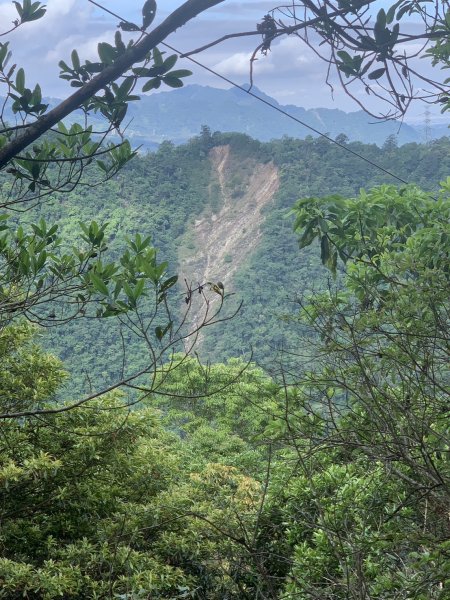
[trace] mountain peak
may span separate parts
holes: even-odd
[[[165,140],[181,143],[198,134],[202,125],[207,125],[214,131],[245,133],[261,141],[280,138],[286,135],[295,138],[304,138],[308,135],[317,136],[310,129],[295,122],[254,97],[254,95],[269,103],[284,110],[307,125],[334,138],[343,132],[351,141],[371,142],[381,146],[389,135],[396,135],[399,144],[423,141],[423,126],[415,128],[407,124],[400,124],[394,121],[373,123],[368,115],[360,110],[348,113],[338,109],[322,108],[306,109],[293,104],[283,105],[254,85],[251,89],[251,95],[235,87],[226,89],[192,84],[176,90],[166,91],[142,96],[141,102],[132,103],[129,108],[128,117],[132,119],[126,134],[132,138],[133,143],[140,144],[147,148],[153,147]],[[447,136],[449,131],[443,128],[436,129],[435,137]],[[242,88],[249,89],[249,83],[243,83]],[[92,119],[95,124],[96,115],[92,115]]]
[[[202,125],[207,125],[213,130],[244,133],[262,141],[288,136],[302,138],[311,135],[311,130],[295,122],[258,100],[255,96],[283,109],[309,126],[334,138],[341,133],[347,135],[350,140],[375,143],[381,146],[389,135],[396,135],[400,144],[420,140],[420,134],[409,125],[403,125],[400,130],[397,122],[385,122],[371,125],[369,117],[361,111],[349,113],[336,109],[315,108],[307,110],[299,106],[293,105],[284,106],[255,86],[251,87],[251,94],[247,94],[241,89],[234,87],[227,89],[192,84],[178,90],[163,92],[146,96],[144,103],[136,103],[130,107],[130,112],[139,128],[132,123],[128,131],[141,143],[146,144],[147,139],[157,143],[167,138],[177,143],[185,141],[199,132]],[[243,83],[241,88],[248,89],[249,83]]]

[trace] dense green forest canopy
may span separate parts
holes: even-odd
[[[4,598],[197,598],[202,599],[305,598],[345,599],[361,597],[444,600],[449,580],[448,515],[449,489],[448,416],[449,180],[434,196],[414,188],[400,191],[386,184],[350,200],[337,196],[304,199],[295,204],[296,229],[307,245],[319,237],[323,262],[346,264],[339,286],[308,296],[297,316],[313,335],[300,337],[295,355],[274,378],[236,359],[226,364],[207,365],[181,354],[172,358],[178,368],[160,373],[161,384],[142,408],[123,414],[123,400],[117,392],[66,413],[6,422],[2,430],[1,496],[2,528],[0,568],[1,594]],[[48,401],[66,376],[60,362],[33,344],[33,327],[15,325],[2,334],[0,381],[1,396],[16,403]],[[311,236],[306,228],[320,214]],[[286,381],[295,367],[296,383]]]
[[[208,329],[198,350],[204,360],[222,361],[232,357],[251,357],[269,370],[275,356],[280,350],[290,351],[296,347],[298,336],[304,328],[291,320],[298,310],[297,300],[327,287],[331,275],[322,267],[316,250],[305,248],[299,252],[297,239],[292,229],[294,218],[290,212],[295,201],[300,197],[333,194],[352,196],[362,187],[368,189],[385,181],[385,175],[355,156],[345,155],[331,143],[322,140],[285,138],[262,144],[241,134],[212,134],[208,130],[181,147],[165,142],[157,152],[138,157],[112,181],[105,186],[76,191],[48,205],[43,213],[49,222],[61,222],[63,238],[70,244],[76,244],[80,217],[79,206],[83,206],[83,219],[107,223],[106,236],[110,248],[119,253],[124,246],[126,237],[138,232],[151,238],[160,255],[177,271],[181,251],[191,253],[200,252],[192,225],[201,215],[220,210],[221,200],[208,152],[215,146],[229,145],[237,166],[250,158],[259,163],[273,162],[280,173],[280,185],[272,204],[264,208],[263,234],[254,251],[238,269],[231,282],[234,296],[229,299],[230,310],[242,300],[243,304],[236,318]],[[122,365],[122,334],[129,345],[127,369],[132,372],[144,364],[145,347],[125,328],[119,335],[117,324],[108,319],[99,322],[79,321],[45,330],[42,342],[64,360],[72,376],[68,385],[70,392],[98,386],[110,380]],[[435,191],[450,169],[450,143],[447,137],[426,145],[408,144],[398,148],[392,138],[382,147],[352,142],[351,148],[424,189]],[[238,168],[229,183],[238,210],[246,173]],[[186,283],[181,280],[174,296],[174,311],[183,314]]]

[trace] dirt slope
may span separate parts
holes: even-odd
[[[191,284],[196,285],[207,281],[222,282],[227,293],[233,289],[233,275],[256,247],[261,236],[261,227],[264,217],[261,211],[272,199],[278,188],[279,181],[277,169],[272,163],[262,164],[252,159],[238,161],[231,155],[229,146],[214,147],[210,152],[210,159],[216,176],[210,187],[212,196],[211,201],[219,209],[215,213],[209,208],[195,223],[189,234],[191,241],[191,250],[180,252],[180,261],[181,281],[185,278]],[[190,323],[197,323],[202,313],[200,306],[195,306]]]

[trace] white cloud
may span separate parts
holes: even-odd
[[[84,1],[74,0],[47,0],[47,13],[43,18],[33,22],[27,23],[8,35],[13,56],[12,61],[25,69],[27,84],[32,87],[38,80],[42,87],[44,95],[64,97],[73,91],[66,83],[59,79],[58,75],[59,71],[58,62],[62,59],[67,61],[73,48],[77,48],[81,58],[95,58],[96,54],[95,50],[99,39],[112,39],[111,23],[95,15],[91,5]],[[18,16],[11,2],[2,2],[0,6],[0,18],[2,23],[9,23]]]
[[[82,60],[98,60],[97,48],[99,41],[103,40],[107,40],[111,41],[114,37],[115,30],[102,32],[101,39],[97,36],[94,36],[89,39],[85,39],[85,36],[81,36],[80,34],[67,37],[57,43],[56,47],[48,51],[46,57],[46,62],[58,62],[63,57],[65,58],[69,56],[73,49],[76,48],[79,55]]]
[[[221,61],[215,65],[215,69],[222,74],[233,76],[249,76],[251,53],[239,52]],[[254,73],[256,74],[273,72],[275,66],[270,61],[260,60],[258,57],[253,64]]]

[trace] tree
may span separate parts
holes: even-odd
[[[27,228],[17,225],[15,216],[57,194],[62,194],[88,182],[83,178],[86,170],[97,169],[97,185],[110,178],[135,155],[120,129],[130,102],[138,100],[135,90],[143,80],[142,92],[164,85],[179,88],[190,71],[173,69],[177,55],[166,56],[156,48],[169,34],[203,11],[216,4],[221,0],[188,0],[150,33],[146,31],[154,17],[156,6],[152,1],[144,3],[141,25],[120,22],[113,44],[99,43],[99,62],[81,61],[76,50],[71,53],[72,65],[60,61],[61,77],[78,90],[53,109],[43,103],[41,86],[27,87],[25,71],[12,64],[8,41],[0,44],[0,80],[4,87],[5,101],[2,106],[0,137],[0,166],[5,176],[0,203],[0,304],[0,331],[20,317],[48,327],[79,318],[122,318],[146,340],[150,358],[147,368],[129,377],[123,375],[107,389],[130,383],[140,376],[154,372],[167,350],[185,340],[191,346],[198,330],[186,331],[184,317],[177,325],[167,295],[175,286],[177,278],[167,274],[167,263],[158,260],[149,239],[138,235],[128,241],[128,247],[121,256],[109,259],[105,224],[80,223],[80,242],[76,248],[68,248],[58,234],[58,226],[41,220]],[[13,29],[44,17],[46,8],[39,2],[23,1],[15,4],[18,16],[13,25]],[[104,116],[105,129],[95,133],[91,125],[66,125],[63,119],[79,108],[88,124],[91,111]],[[201,326],[214,321],[220,308],[210,312],[207,288],[202,288],[205,310]],[[135,31],[139,39],[124,44],[121,32]],[[24,416],[24,409],[1,412],[1,418]],[[63,408],[42,410],[66,410],[87,400],[85,398]],[[120,142],[107,142],[113,132]],[[147,313],[144,325],[142,310],[144,302]],[[188,311],[193,290],[188,290]],[[31,414],[35,411],[31,406],[25,412]],[[95,392],[89,398],[97,397],[102,392]]]
[[[180,361],[180,366],[172,371],[156,394],[152,398],[152,404],[160,409],[164,415],[163,422],[169,429],[177,432],[182,438],[185,445],[190,447],[190,464],[195,465],[199,457],[208,456],[211,461],[218,463],[225,461],[226,465],[242,468],[254,478],[264,478],[267,458],[267,446],[263,439],[255,439],[263,434],[268,424],[278,412],[279,401],[277,397],[279,390],[261,369],[233,358],[226,364],[204,365],[198,360],[178,354],[174,359]]]
[[[253,83],[253,64],[259,53],[266,55],[271,48],[276,52],[273,41],[287,35],[296,37],[329,65],[326,81],[332,91],[335,84],[331,76],[334,70],[338,82],[349,96],[362,108],[374,117],[393,120],[404,115],[413,101],[418,100],[442,104],[442,110],[449,110],[448,78],[441,80],[427,74],[426,70],[415,66],[414,58],[424,56],[443,69],[448,68],[449,62],[448,40],[450,32],[450,14],[447,2],[429,2],[425,0],[398,0],[387,9],[381,8],[374,14],[375,0],[340,0],[335,2],[328,0],[301,0],[300,2],[284,3],[269,11],[255,31],[227,35],[185,55],[189,56],[233,37],[258,35],[263,38],[254,51],[250,60],[250,79]],[[367,102],[360,99],[361,87],[375,103],[375,109]],[[408,27],[407,17],[413,18],[414,28]],[[384,111],[377,112],[379,105],[388,107]]]
[[[449,524],[447,510],[450,496],[448,355],[450,294],[448,236],[450,181],[446,180],[437,199],[413,187],[399,190],[386,185],[349,200],[336,196],[299,200],[294,209],[301,248],[319,240],[322,262],[343,279],[338,288],[303,300],[301,313],[316,334],[314,361],[301,369],[304,375],[286,398],[286,418],[279,423],[279,440],[285,440],[300,463],[294,475],[281,471],[274,490],[273,508],[288,504],[283,520],[293,551],[287,593],[300,598],[445,598],[448,581],[448,546]]]
[[[197,454],[195,467],[190,462],[190,450],[173,434],[162,429],[156,410],[147,408],[126,413],[119,409],[124,401],[117,390],[90,404],[89,409],[41,416],[33,419],[9,419],[1,427],[0,484],[0,517],[3,525],[0,546],[0,598],[10,600],[25,598],[40,600],[97,598],[101,599],[188,598],[241,598],[239,585],[249,586],[250,575],[247,568],[239,566],[246,552],[240,538],[253,521],[260,495],[260,485],[237,467],[212,462],[207,453]],[[0,332],[0,402],[10,398],[19,404],[48,400],[64,380],[65,374],[59,361],[45,354],[32,343],[33,328],[26,324],[12,326]]]

